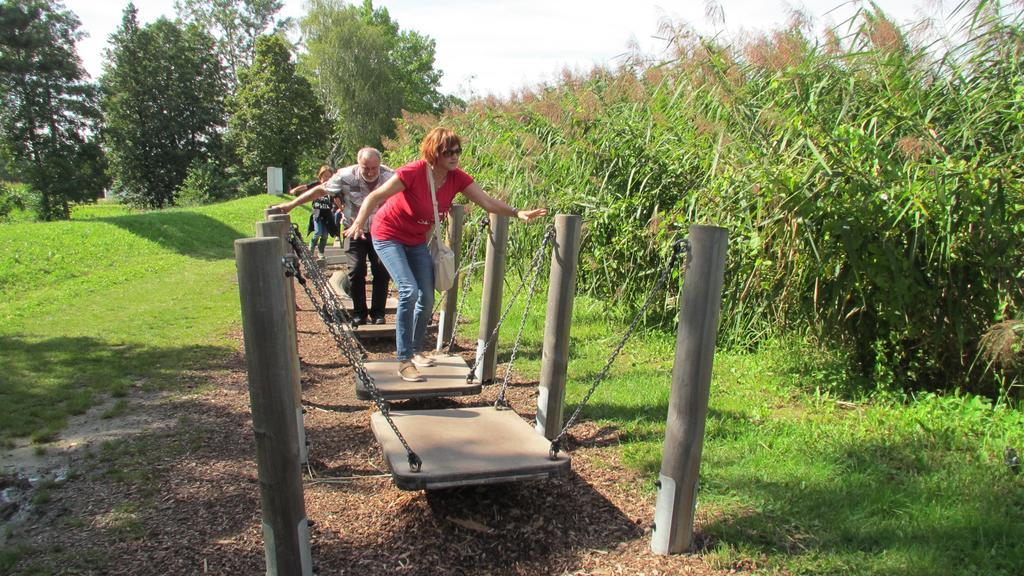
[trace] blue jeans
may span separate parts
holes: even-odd
[[[328,234],[328,223],[316,218],[313,219],[314,232],[310,240],[310,252],[315,253],[316,249],[319,248],[319,254],[324,255]]]
[[[398,291],[398,302],[396,316],[396,336],[397,360],[402,361],[411,359],[413,355],[422,351],[427,326],[433,311],[434,295],[433,262],[426,243],[410,246],[405,245],[397,241],[373,239],[372,242],[377,255],[388,271]]]

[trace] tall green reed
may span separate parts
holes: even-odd
[[[879,10],[866,10],[818,40],[800,22],[765,36],[733,44],[702,38],[679,26],[672,35],[673,58],[656,64],[633,64],[583,75],[567,73],[558,81],[501,99],[489,96],[439,118],[408,115],[388,151],[399,159],[413,157],[420,137],[440,121],[463,136],[467,169],[487,188],[519,205],[546,205],[554,212],[581,213],[586,221],[578,284],[581,291],[635,305],[642,301],[666,257],[672,237],[691,223],[712,223],[729,228],[731,236],[721,329],[723,343],[747,348],[787,330],[805,331],[849,352],[853,365],[876,386],[888,388],[962,388],[996,394],[997,378],[972,367],[982,332],[993,323],[1020,316],[1024,299],[1024,194],[1020,154],[1024,147],[1024,77],[1021,73],[1023,34],[1021,13],[984,2],[959,8],[953,19],[965,41],[947,48],[913,41]],[[514,258],[523,266],[540,238],[540,227],[513,227]],[[652,320],[669,322],[673,311],[666,305]]]

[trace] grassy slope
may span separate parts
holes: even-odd
[[[0,438],[29,435],[40,441],[57,434],[68,415],[82,413],[106,394],[121,395],[131,386],[165,386],[178,380],[185,369],[207,365],[238,345],[225,336],[239,322],[232,240],[250,234],[264,207],[273,201],[268,197],[254,197],[199,209],[132,214],[113,204],[78,209],[70,222],[8,224],[0,227],[0,360],[4,367],[0,392]]]

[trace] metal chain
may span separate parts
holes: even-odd
[[[398,428],[390,414],[390,407],[377,388],[374,379],[365,369],[366,350],[351,333],[340,329],[337,314],[340,309],[348,317],[347,311],[341,308],[330,287],[323,285],[323,275],[306,249],[300,233],[294,225],[289,240],[301,260],[308,270],[311,264],[313,271],[309,274],[322,298],[319,300],[313,297],[313,293],[301,277],[301,272],[296,268],[295,272],[297,278],[330,332],[339,350],[349,361],[355,372],[357,378],[369,392],[373,401],[407,452],[407,459],[412,472],[419,472],[422,466],[422,460],[413,450]],[[334,314],[328,311],[327,303],[329,299],[334,309]],[[332,317],[337,321],[328,321]],[[320,276],[320,283],[315,279]]]
[[[478,224],[479,230],[472,243],[470,249],[467,254],[472,256],[474,259],[471,263],[463,267],[462,276],[462,285],[460,289],[459,301],[452,324],[452,334],[446,346],[448,355],[453,354],[455,345],[457,338],[457,330],[467,298],[468,291],[473,275],[473,273],[480,261],[478,258],[479,247],[484,236],[484,229],[489,227],[489,218],[483,216]]]
[[[313,280],[314,285],[324,305],[324,311],[322,317],[325,323],[336,322],[348,324],[350,329],[346,333],[353,345],[360,351],[360,355],[365,358],[367,354],[364,345],[351,333],[355,328],[353,324],[353,318],[346,308],[342,305],[326,276],[313,258],[312,252],[307,249],[298,229],[293,225],[291,241],[293,248],[301,261],[306,268],[308,277]]]
[[[305,278],[302,277],[301,272],[296,265],[293,274],[302,287],[310,301],[334,338],[337,346],[349,363],[358,370],[362,363],[362,357],[358,349],[353,347],[349,338],[341,334],[342,331],[338,330],[337,324],[328,320],[329,314],[327,313],[326,306],[319,301],[309,286]]]
[[[494,405],[497,409],[510,408],[506,399],[506,394],[513,366],[521,343],[522,337],[529,312],[539,278],[541,269],[539,258],[535,258],[531,263],[532,275],[526,301],[518,329],[506,367],[502,384],[499,393]],[[542,249],[550,243],[554,236],[554,227],[547,229],[541,245]],[[537,255],[543,255],[543,250],[538,250]]]
[[[498,333],[513,305],[526,286],[526,283],[521,283],[516,291],[508,301],[493,330],[479,350],[472,366],[467,376],[467,382],[473,382],[475,379],[475,373],[486,354],[489,348],[495,341]],[[554,232],[553,225],[547,229],[543,240],[534,255],[531,261],[531,267],[535,269],[540,267],[540,258],[544,255],[544,250],[547,244],[553,236]]]
[[[666,282],[681,255],[686,257],[684,270],[690,265],[690,245],[688,239],[684,237],[673,242],[672,253],[668,262],[645,301],[616,347],[581,402],[577,405],[576,409],[558,434],[551,442],[549,453],[550,459],[555,459],[561,448],[561,441],[567,432],[576,422],[584,408],[598,386],[608,374],[611,366],[639,324],[640,320],[645,316],[653,301],[655,296],[659,293]]]

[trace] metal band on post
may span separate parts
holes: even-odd
[[[691,548],[702,451],[719,317],[729,231],[718,227],[694,225],[688,229],[692,260],[686,269],[683,289],[679,299],[681,303],[677,333],[677,343],[667,423],[651,544],[652,551],[658,554],[674,554],[684,552]]]

